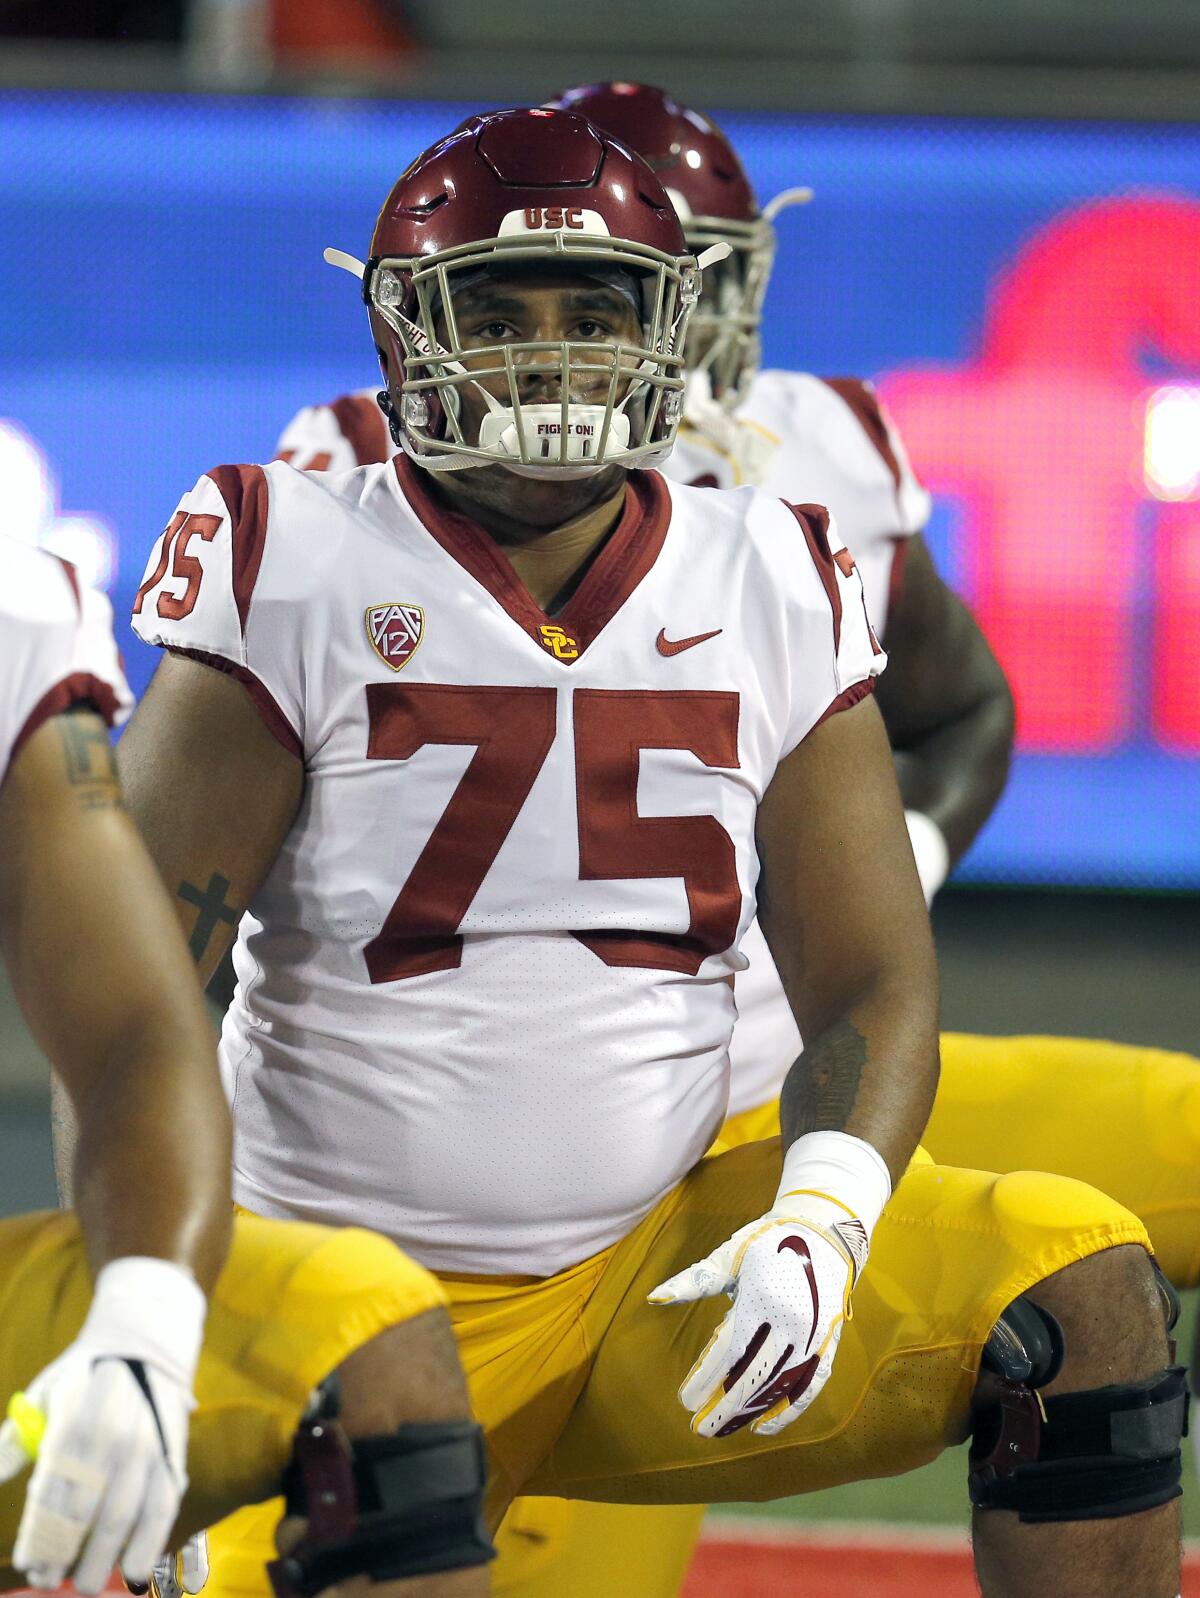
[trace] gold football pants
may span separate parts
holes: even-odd
[[[210,1300],[189,1433],[188,1466],[190,1484],[176,1529],[179,1540],[276,1490],[312,1389],[356,1350],[384,1330],[445,1303],[445,1295],[432,1276],[383,1239],[365,1231],[237,1217],[230,1253]],[[71,1212],[40,1212],[0,1222],[0,1409],[75,1338],[85,1317],[93,1290],[77,1221]],[[9,1562],[24,1499],[24,1478],[6,1487],[0,1507],[0,1587],[23,1585]]]
[[[941,1163],[1000,1172],[1032,1168],[1067,1175],[1097,1186],[1139,1216],[1146,1226],[1160,1266],[1179,1289],[1200,1285],[1200,1061],[1184,1054],[1099,1041],[1040,1036],[1005,1038],[945,1034],[942,1038],[942,1077],[924,1145]],[[615,1569],[641,1598],[676,1598],[704,1518],[703,1506],[643,1508],[525,1497],[514,1506],[501,1528],[493,1588],[507,1598],[608,1598]],[[727,1122],[721,1139],[730,1146],[778,1133],[778,1106],[771,1104]]]
[[[1001,1176],[917,1161],[902,1179],[876,1230],[869,1267],[854,1294],[854,1317],[845,1327],[831,1379],[805,1415],[773,1439],[745,1432],[719,1442],[695,1436],[675,1394],[727,1306],[724,1300],[674,1307],[650,1307],[645,1298],[661,1281],[709,1252],[741,1225],[770,1207],[778,1182],[781,1150],[775,1140],[734,1147],[704,1160],[621,1243],[546,1281],[443,1281],[476,1414],[489,1437],[492,1523],[518,1493],[649,1505],[766,1499],[915,1468],[968,1436],[970,1401],[983,1344],[1005,1305],[1036,1282],[1078,1259],[1123,1243],[1148,1243],[1136,1217],[1093,1188],[1060,1177],[1024,1172]],[[210,1538],[210,1598],[266,1593],[265,1569],[278,1504],[231,1516]],[[610,1542],[595,1570],[631,1572]],[[557,1592],[583,1593],[588,1573],[575,1566]],[[547,1552],[527,1536],[530,1554]]]

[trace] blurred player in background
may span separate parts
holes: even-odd
[[[930,507],[894,428],[867,382],[760,368],[760,319],[775,252],[774,219],[786,205],[807,201],[809,190],[789,190],[761,209],[735,152],[712,120],[648,86],[614,82],[569,90],[553,104],[582,114],[645,157],[667,188],[694,251],[727,240],[731,257],[711,267],[688,333],[686,408],[674,449],[659,469],[678,482],[725,487],[754,483],[791,500],[814,500],[832,507],[862,579],[869,613],[888,650],[889,664],[875,692],[895,755],[911,841],[927,901],[969,846],[1002,792],[1013,742],[1013,706],[1003,674],[971,613],[936,574],[922,532]],[[975,1169],[1054,1169],[1111,1190],[1148,1222],[1161,1264],[1177,1286],[1200,1282],[1200,1127],[1180,1145],[1176,1109],[1200,1096],[1200,1068],[1189,1056],[1074,1039],[997,1039],[948,1034],[942,1040],[942,1077],[925,1143],[938,1158]],[[500,1534],[496,1589],[536,1598],[569,1588],[581,1594],[605,1591],[608,1555],[616,1547],[648,1596],[676,1592],[702,1519],[701,1507],[655,1510],[526,1500],[515,1505]],[[730,1116],[721,1139],[731,1145],[776,1133],[781,1082],[800,1047],[799,1032],[756,921],[741,942],[750,967],[737,976],[738,1019],[731,1042]],[[371,388],[299,412],[281,433],[278,456],[301,469],[338,471],[384,459],[398,448]],[[1089,1103],[1088,1138],[1075,1136],[1078,1105]],[[1143,1129],[1136,1149],[1127,1140],[1131,1126]]]
[[[972,1475],[979,1571],[988,1594],[1025,1592],[1032,1558],[1057,1592],[1118,1592],[1132,1567],[1154,1598],[1174,1594],[1180,1376],[1168,1370],[1160,1305],[1137,1221],[1098,1193],[1050,1177],[1000,1178],[909,1163],[934,1085],[933,954],[886,741],[867,692],[881,664],[854,563],[821,508],[676,484],[637,470],[669,450],[680,411],[680,345],[697,282],[673,206],[651,172],[573,115],[544,109],[479,118],[414,163],[384,205],[364,277],[400,460],[322,478],[285,465],[215,469],[185,498],[152,555],[136,606],[139,633],[168,651],[124,746],[136,811],[209,973],[237,920],[239,985],[222,1044],[239,1133],[237,1193],[253,1209],[347,1221],[366,1215],[442,1273],[494,1466],[493,1517],[523,1488],[635,1501],[778,1495],[917,1464],[979,1423]],[[736,947],[751,919],[759,856],[764,927],[810,1041],[782,1096],[783,1137],[702,1158],[724,1114]],[[1045,1400],[1013,1378],[1023,1408],[1055,1417],[1055,1461],[997,1454],[1007,1413],[976,1368],[1011,1300],[1030,1288],[1065,1333],[1065,1358],[1039,1367]],[[246,1515],[217,1539],[216,1593],[261,1584],[261,1518]],[[1077,1407],[1102,1430],[1126,1406],[1153,1417],[1159,1450],[1148,1474],[1121,1427],[1085,1469]]]
[[[401,1422],[442,1422],[473,1432],[438,1285],[382,1238],[231,1217],[229,1119],[211,1029],[173,908],[122,802],[107,729],[130,707],[104,598],[80,587],[70,566],[50,554],[0,538],[0,947],[24,1016],[69,1093],[80,1125],[75,1171],[76,1214],[49,1211],[0,1222],[0,1401],[9,1404],[0,1445],[0,1586],[60,1587],[69,1577],[82,1594],[98,1594],[118,1562],[128,1582],[144,1586],[169,1540],[280,1488],[292,1441],[313,1389],[340,1366],[344,1426],[383,1455],[396,1450]],[[472,1569],[397,1587],[396,1594],[462,1598],[488,1591],[486,1573]],[[202,1585],[201,1567],[182,1572],[189,1591]]]

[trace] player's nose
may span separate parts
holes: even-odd
[[[564,383],[564,370],[561,356],[542,350],[530,353],[526,359],[517,359],[517,378],[521,399],[526,402],[553,402],[561,399]],[[610,376],[609,365],[590,351],[573,351],[567,364],[566,376],[570,399],[577,401],[593,400],[599,393],[607,391]]]

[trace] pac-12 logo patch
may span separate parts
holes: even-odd
[[[368,607],[365,613],[365,625],[372,646],[381,659],[394,671],[402,669],[418,648],[423,636],[424,614],[422,607],[406,602],[391,602]]]

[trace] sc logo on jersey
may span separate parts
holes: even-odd
[[[578,658],[579,652],[577,640],[565,632],[563,628],[553,624],[542,624],[539,629],[542,646],[558,660],[569,661]]]
[[[391,602],[368,607],[365,613],[365,625],[371,645],[383,662],[396,672],[400,671],[416,651],[423,637],[424,613],[422,607],[406,602]]]

